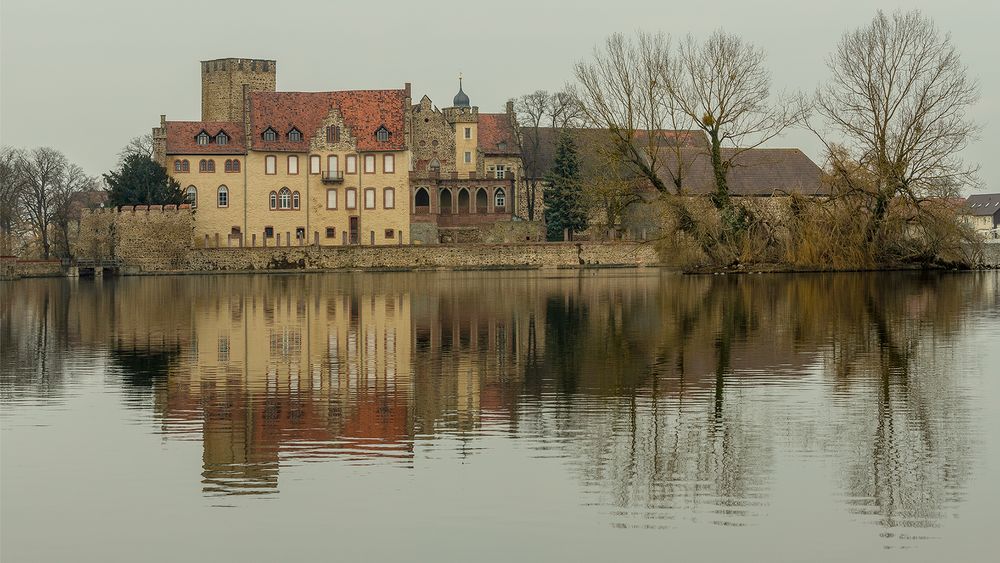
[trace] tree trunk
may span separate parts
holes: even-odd
[[[714,179],[716,188],[712,196],[712,201],[716,208],[722,210],[730,205],[725,166],[721,157],[721,143],[718,135],[718,131],[713,129],[709,131],[711,142],[711,157]]]

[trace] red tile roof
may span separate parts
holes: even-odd
[[[509,116],[505,114],[496,114],[480,113],[478,125],[478,145],[484,154],[518,154],[518,149],[514,137]],[[503,148],[500,147],[503,142]]]
[[[312,137],[316,134],[332,108],[338,109],[353,137],[357,138],[357,151],[376,151],[405,150],[404,117],[406,106],[406,90],[369,90],[322,92],[251,92],[251,131],[253,136],[252,149],[266,151],[307,151]],[[377,142],[375,135],[377,129],[383,125],[390,131],[389,141]],[[288,140],[287,134],[294,126],[303,134],[303,142],[293,142]],[[263,141],[263,133],[269,126],[277,132],[277,141]]]
[[[246,150],[245,136],[242,124],[231,122],[176,121],[167,121],[166,126],[166,154],[244,154]],[[225,145],[217,145],[214,138],[220,131],[224,131],[229,137],[229,142]],[[209,145],[197,145],[196,138],[204,130],[211,138]]]

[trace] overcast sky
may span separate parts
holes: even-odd
[[[0,9],[0,142],[8,146],[54,146],[93,175],[113,167],[118,150],[132,137],[150,131],[162,113],[176,120],[200,118],[200,60],[228,57],[277,59],[277,89],[303,91],[399,87],[411,81],[415,100],[427,93],[439,107],[447,106],[456,91],[459,71],[465,75],[465,90],[482,111],[501,111],[505,99],[538,89],[556,90],[571,79],[572,66],[612,32],[665,31],[676,37],[691,33],[701,38],[720,26],[765,49],[775,91],[813,91],[826,75],[825,59],[844,32],[869,23],[876,9],[919,8],[950,33],[971,75],[980,81],[982,97],[973,115],[984,125],[980,137],[967,152],[966,159],[982,164],[981,175],[988,191],[1000,191],[1000,102],[1000,66],[997,62],[1000,3],[995,0],[895,2],[852,0],[826,2],[771,0],[716,0],[712,2],[672,2],[667,0],[561,1],[536,0],[379,2],[334,0],[285,2],[179,0],[147,3],[135,0],[48,1],[44,0],[1,0]],[[820,145],[807,133],[793,130],[769,146],[799,146],[820,164]]]

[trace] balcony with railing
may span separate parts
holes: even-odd
[[[325,183],[342,183],[344,180],[344,176],[342,171],[332,171],[328,170],[323,172],[322,177],[322,181]]]

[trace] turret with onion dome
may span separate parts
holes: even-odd
[[[459,79],[459,86],[460,84],[459,92],[455,96],[453,100],[453,107],[461,107],[466,108],[470,107],[470,101],[469,97],[465,94],[462,88],[462,77],[460,74]]]

